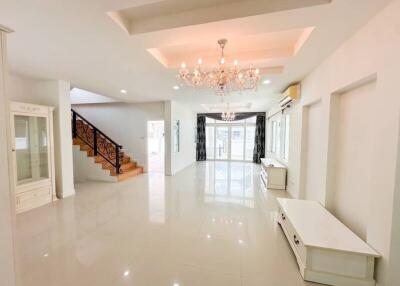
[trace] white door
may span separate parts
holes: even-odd
[[[147,142],[148,164],[148,173],[164,173],[164,151],[165,145],[164,147],[165,142],[164,137],[164,121],[148,121],[147,126]]]

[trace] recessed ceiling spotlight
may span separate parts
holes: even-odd
[[[127,270],[126,271],[125,270],[123,274],[125,277],[129,276],[130,272],[131,271]]]
[[[271,83],[271,80],[267,80],[269,79],[263,81],[264,86],[265,85],[267,85]]]
[[[174,86],[173,87],[174,90],[179,90],[180,88],[180,86],[176,85]]]
[[[48,257],[49,255],[50,254],[47,253],[43,254],[43,257]]]
[[[122,89],[119,91],[123,94],[127,94],[127,90],[123,89]]]

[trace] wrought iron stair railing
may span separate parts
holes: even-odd
[[[115,172],[117,175],[122,173],[121,164],[123,161],[124,154],[121,150],[123,146],[118,144],[108,136],[101,131],[95,126],[81,115],[72,109],[71,108],[72,122],[72,135],[73,139],[77,138],[81,140],[93,150],[93,155],[102,157],[115,168]]]

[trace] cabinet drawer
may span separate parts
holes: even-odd
[[[43,187],[38,189],[26,192],[21,193],[17,195],[16,196],[16,209],[18,213],[32,209],[46,204],[51,202],[51,196],[52,196],[50,187]]]
[[[299,264],[301,264],[302,268],[304,269],[306,265],[307,254],[307,250],[300,237],[297,233],[295,229],[293,227],[290,221],[287,217],[285,213],[280,208],[279,213],[279,217],[278,219],[281,225],[284,230],[288,240],[298,260]]]

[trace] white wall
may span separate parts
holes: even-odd
[[[81,151],[79,146],[73,146],[74,175],[74,181],[76,182],[96,181],[111,182],[117,182],[117,178],[115,176],[111,176],[109,170],[104,170],[101,164],[95,163],[95,157],[88,157],[86,151]]]
[[[89,104],[104,103],[108,103],[117,102],[117,101],[111,98],[97,94],[81,89],[77,88],[73,88],[70,93],[71,103],[72,104]]]
[[[332,174],[335,178],[334,192],[332,195],[332,210],[336,215],[340,219],[362,238],[367,239],[367,228],[369,217],[369,209],[371,189],[371,180],[375,166],[372,164],[370,155],[373,150],[373,140],[374,116],[370,116],[375,112],[371,103],[376,101],[376,82],[372,81],[350,90],[342,94],[338,94],[338,105],[335,107],[338,113],[335,121],[337,126],[335,136],[332,141],[335,146],[335,167]]]
[[[165,173],[168,175],[173,175],[192,164],[196,161],[196,154],[195,131],[197,123],[196,115],[191,108],[175,101],[169,101],[165,103],[165,132],[166,136],[165,149],[166,153],[165,162]],[[173,142],[172,129],[175,120],[179,120],[180,124],[180,152],[173,152]]]
[[[321,176],[315,176],[321,167],[321,161],[319,160],[321,157],[321,115],[322,117],[321,108],[321,104],[319,101],[306,107],[304,111],[305,132],[306,136],[305,141],[305,167],[304,198],[308,200],[314,200],[320,202],[323,206],[325,203],[325,194],[320,191],[323,186],[321,181]]]
[[[2,285],[12,286],[15,285],[14,255],[13,236],[15,217],[14,199],[13,201],[11,194],[11,190],[9,172],[7,163],[10,157],[10,150],[8,147],[7,139],[9,131],[8,124],[9,124],[8,97],[5,91],[5,83],[7,80],[6,51],[6,33],[2,31],[0,25],[0,117],[0,161],[2,162],[0,165],[0,280]]]
[[[153,102],[151,103],[140,103],[136,104],[126,103],[111,103],[95,104],[73,105],[73,109],[79,113],[116,142],[122,145],[125,152],[134,160],[147,171],[147,121],[164,120],[164,102]]]
[[[325,197],[325,206],[353,229],[364,237],[367,242],[383,255],[377,265],[377,277],[378,285],[392,286],[400,280],[389,284],[388,277],[399,276],[394,266],[389,265],[389,259],[400,255],[393,252],[400,241],[390,241],[394,238],[400,239],[392,231],[393,203],[396,178],[396,161],[398,148],[400,101],[398,91],[398,69],[400,62],[400,16],[400,0],[395,0],[352,37],[343,44],[302,82],[302,98],[290,112],[301,121],[292,126],[290,146],[300,151],[298,157],[289,157],[289,176],[299,179],[293,181],[290,192],[296,197],[304,198],[306,147],[307,139],[305,113],[308,104],[321,100],[320,137],[321,155],[310,160],[318,160],[321,167],[313,174],[321,179],[321,197]],[[373,119],[366,130],[371,133],[368,138],[371,150],[362,161],[372,168],[369,180],[369,197],[354,191],[351,195],[352,205],[344,203],[349,197],[338,197],[336,179],[337,149],[335,136],[343,130],[337,120],[341,113],[337,99],[347,92],[358,88],[376,79],[376,96],[364,96],[361,107],[368,110],[368,116],[356,108],[355,112]],[[365,184],[365,172],[354,173],[347,182],[359,187]],[[361,142],[351,139],[344,143],[349,150],[354,150]],[[351,154],[347,160],[357,160]],[[365,208],[368,209],[369,216],[365,218]],[[347,192],[353,192],[352,188],[346,188]],[[355,104],[346,104],[346,108]]]
[[[400,202],[400,129],[399,130],[399,136],[397,145],[398,145],[396,174],[397,174],[394,199],[393,202],[393,217],[392,224],[391,247],[391,252],[389,260],[388,281],[387,285],[395,285],[399,283],[400,279],[400,271],[397,270],[400,264]],[[400,128],[400,123],[398,127]]]
[[[62,197],[66,197],[74,194],[73,169],[72,148],[70,100],[70,85],[68,82],[55,80],[50,81],[29,79],[13,75],[10,77],[8,90],[11,100],[28,103],[51,106],[55,107],[54,118],[55,163],[56,185],[57,196]]]

